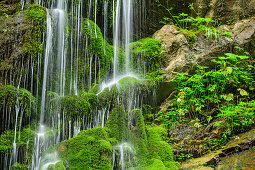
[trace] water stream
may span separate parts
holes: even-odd
[[[128,44],[133,41],[134,27],[134,19],[135,5],[133,0],[104,0],[102,3],[96,0],[75,1],[61,0],[53,0],[49,1],[35,0],[35,3],[43,6],[47,8],[46,30],[43,36],[43,50],[42,54],[38,54],[38,61],[31,59],[31,61],[22,67],[30,67],[30,72],[19,77],[18,83],[23,82],[22,87],[29,87],[32,93],[40,98],[40,105],[36,105],[35,109],[39,117],[34,139],[34,144],[31,169],[36,170],[43,169],[47,169],[49,165],[56,164],[59,160],[57,153],[52,153],[42,156],[42,154],[47,148],[64,140],[69,139],[78,135],[80,131],[90,128],[103,127],[109,118],[110,105],[102,108],[93,109],[89,116],[78,116],[74,119],[69,118],[67,113],[58,106],[52,110],[50,103],[52,98],[50,94],[55,94],[60,98],[69,94],[78,95],[80,89],[90,90],[96,84],[100,85],[99,95],[103,90],[119,83],[120,80],[126,77],[130,77],[139,78],[132,71],[130,67],[130,57],[131,53]],[[107,40],[112,38],[113,52],[113,60],[110,67],[102,67],[103,60],[90,47],[90,41],[88,36],[84,36],[82,29],[83,27],[83,18],[87,18],[99,25],[102,30],[103,37]],[[14,140],[11,153],[10,155],[5,155],[5,167],[11,170],[11,166],[18,161],[19,153],[16,142],[20,139],[20,135],[22,128],[23,112],[18,99],[15,106],[15,121],[13,126],[14,130]],[[126,163],[131,162],[134,152],[132,147],[128,140],[113,147],[113,168],[126,169]],[[139,96],[134,93],[131,89],[125,100],[127,113],[140,106]],[[4,107],[4,119],[9,123],[11,118],[9,116],[12,108]],[[25,9],[25,5],[30,3],[30,1],[21,0],[21,10]],[[41,80],[28,82],[30,74]],[[96,27],[90,32],[97,38],[99,34]],[[108,50],[104,40],[103,52],[106,54]],[[5,124],[3,129],[11,129],[11,124]],[[103,11],[103,16],[97,14],[99,10]],[[120,54],[120,51],[124,51],[124,60]],[[112,14],[112,21],[108,20]],[[102,78],[104,71],[106,75]],[[26,144],[29,145],[29,139]],[[81,86],[82,83],[85,87]],[[121,67],[121,61],[123,66]]]

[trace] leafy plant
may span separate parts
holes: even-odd
[[[165,125],[170,125],[179,120],[181,116],[183,116],[191,119],[198,118],[205,121],[205,123],[211,122],[214,119],[218,118],[212,110],[216,108],[220,108],[231,103],[234,105],[239,101],[241,101],[249,99],[254,89],[255,82],[254,79],[254,63],[252,59],[245,55],[239,55],[230,53],[226,53],[225,56],[219,57],[218,59],[214,59],[211,61],[215,64],[215,68],[212,69],[208,67],[198,65],[195,70],[191,73],[183,73],[177,74],[175,80],[174,80],[177,84],[177,94],[170,107],[167,111],[159,114],[158,118],[165,121]]]
[[[233,35],[229,32],[222,31],[218,29],[219,23],[211,18],[204,18],[199,16],[199,13],[197,13],[192,3],[189,7],[197,16],[195,17],[189,16],[188,14],[182,13],[177,14],[179,15],[174,15],[172,11],[173,9],[172,7],[168,8],[169,7],[166,7],[160,3],[158,3],[158,6],[163,7],[168,13],[170,17],[165,17],[163,18],[164,20],[160,22],[166,25],[166,24],[173,22],[185,36],[190,44],[192,45],[197,41],[196,34],[200,33],[201,34],[205,34],[205,36],[209,39],[213,39],[213,38],[217,39],[219,35],[230,37]]]
[[[224,106],[220,109],[220,113],[216,116],[222,119],[220,120],[222,121],[217,121],[215,124],[215,126],[219,128],[223,128],[225,132],[228,132],[228,134],[234,133],[238,130],[239,131],[244,131],[246,130],[254,124],[255,118],[255,114],[254,116],[255,110],[255,100],[251,100],[253,101],[245,102],[241,102],[237,105],[232,105]]]

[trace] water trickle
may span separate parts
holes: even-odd
[[[116,168],[124,170],[127,169],[132,169],[132,165],[133,161],[132,159],[134,155],[134,152],[132,148],[127,142],[123,143],[114,147],[113,148],[113,169]],[[128,164],[128,168],[127,166]]]
[[[58,97],[63,97],[69,94],[79,95],[80,90],[89,91],[94,84],[100,84],[101,92],[106,88],[110,88],[120,80],[125,77],[136,77],[132,72],[130,68],[130,52],[128,44],[133,41],[134,26],[133,22],[135,5],[133,0],[108,0],[100,1],[96,0],[72,1],[72,3],[66,0],[52,0],[48,1],[36,0],[33,2],[47,7],[46,31],[43,36],[43,45],[44,49],[42,54],[38,54],[38,58],[36,61],[32,56],[29,62],[22,62],[22,75],[9,75],[11,82],[17,82],[18,86],[26,87],[36,96],[40,98],[40,105],[36,105],[34,110],[38,116],[37,121],[38,125],[34,139],[34,151],[32,161],[31,169],[36,170],[41,169],[46,169],[49,165],[57,163],[59,160],[55,154],[47,157],[52,161],[45,161],[46,157],[42,157],[42,153],[50,146],[78,135],[81,130],[98,127],[104,127],[109,117],[112,107],[110,104],[106,106],[95,108],[86,115],[78,116],[74,118],[68,117],[68,113],[60,109],[61,106],[57,106],[55,110],[51,111],[50,102],[52,98],[48,93],[52,92],[56,93]],[[103,35],[105,39],[113,40],[112,45],[114,46],[113,53],[114,60],[110,63],[111,67],[105,67],[103,71],[101,65],[106,64],[99,54],[95,53],[94,49],[89,49],[91,42],[83,35],[82,28],[83,17],[91,19],[102,28]],[[6,162],[6,167],[10,168],[13,163],[17,162],[18,153],[17,144],[22,127],[24,111],[19,108],[17,103],[15,108],[3,107],[3,118],[7,122],[2,129],[14,129],[15,131],[12,154],[5,156]],[[126,169],[126,161],[131,160],[133,152],[128,140],[123,143],[115,147],[113,158],[117,161],[112,163],[121,169]],[[139,100],[134,91],[130,91],[126,98],[127,112],[136,107]],[[100,32],[95,28],[90,32],[98,38]],[[121,64],[120,49],[123,50],[125,55]],[[23,9],[28,0],[21,0],[21,8]],[[103,42],[104,54],[108,51],[104,40]],[[34,115],[29,115],[29,128],[32,121]],[[12,111],[16,112],[15,118],[11,117]],[[101,9],[105,16],[100,16],[99,12]],[[15,127],[13,127],[12,119],[15,119]],[[48,136],[48,131],[52,132],[53,136]],[[32,72],[26,74],[26,68]],[[101,71],[107,74],[103,77]],[[111,23],[109,16],[113,16]],[[30,81],[31,77],[37,78]],[[29,146],[29,139],[26,145]],[[110,30],[112,21],[112,30]],[[122,69],[121,65],[124,65]]]

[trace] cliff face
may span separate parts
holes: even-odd
[[[255,0],[195,0],[195,6],[197,10],[201,15],[201,17],[207,17],[214,18],[222,22],[232,21],[236,21],[240,19],[242,19],[253,16],[255,15]]]
[[[197,41],[191,45],[188,43],[187,38],[176,26],[172,25],[166,25],[156,32],[153,36],[156,39],[161,40],[164,51],[164,63],[165,71],[169,74],[171,80],[171,74],[175,72],[181,72],[191,70],[193,66],[197,63],[204,65],[208,65],[210,62],[210,60],[233,50],[235,46],[239,46],[244,48],[248,52],[253,55],[254,54],[255,28],[255,20],[252,18],[238,21],[235,25],[223,25],[217,29],[219,30],[231,33],[230,37],[220,35],[216,38],[210,39],[206,38],[203,34],[197,34],[196,37]]]
[[[24,67],[36,57],[38,52],[42,50],[41,39],[42,34],[45,27],[46,10],[41,7],[34,5],[27,5],[23,11],[19,11],[20,6],[17,1],[2,1],[0,4],[1,13],[0,11],[0,46],[4,48],[0,48],[0,81],[4,82],[8,82],[16,85],[21,81],[21,77],[26,74],[24,70],[28,70],[30,67]],[[31,15],[35,11],[39,11],[38,16],[33,18]]]

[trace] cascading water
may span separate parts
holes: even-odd
[[[57,97],[61,99],[69,95],[73,95],[78,96],[80,90],[91,90],[95,84],[99,84],[100,90],[96,93],[100,95],[104,89],[110,89],[113,85],[118,85],[120,80],[126,77],[130,77],[137,78],[130,67],[130,62],[131,52],[128,44],[133,41],[134,27],[134,11],[135,5],[133,0],[104,0],[101,7],[98,0],[77,1],[59,0],[46,1],[36,0],[35,3],[47,7],[46,31],[43,39],[44,48],[42,56],[38,55],[37,67],[36,74],[32,68],[32,77],[37,74],[38,80],[41,76],[41,82],[39,81],[30,84],[31,92],[34,88],[34,94],[40,97],[40,109],[36,109],[39,115],[39,119],[34,139],[33,154],[32,158],[31,169],[37,170],[41,168],[46,170],[49,165],[59,162],[59,157],[55,152],[42,156],[42,153],[50,146],[58,143],[64,140],[73,138],[82,130],[90,128],[104,127],[109,117],[110,112],[112,108],[111,104],[101,107],[95,107],[86,115],[79,115],[72,119],[57,101],[53,109],[52,103]],[[113,50],[113,60],[109,67],[102,66],[105,61],[110,56],[106,56],[107,52],[107,41],[103,41],[103,52],[106,58],[102,59],[98,53],[90,45],[93,43],[88,35],[84,36],[83,29],[85,23],[82,18],[87,18],[94,21],[95,24],[101,24],[104,39],[112,38]],[[126,169],[126,164],[132,164],[134,152],[130,139],[126,138],[120,140],[121,143],[114,147],[113,162],[113,168]],[[22,108],[19,108],[19,101],[17,101],[15,110],[16,110],[15,134],[11,156],[6,158],[10,162],[5,164],[11,169],[11,165],[17,162],[18,152],[16,145],[16,133],[21,130],[23,113]],[[125,102],[125,110],[128,114],[128,121],[132,119],[129,113],[132,109],[141,108],[141,102],[139,96],[134,89],[130,89],[124,99],[118,95],[116,100]],[[101,35],[96,26],[93,26],[88,20],[89,30],[93,38],[97,38]],[[103,10],[104,16],[100,18],[97,10]],[[22,9],[28,1],[21,1]],[[112,28],[108,16],[113,16],[112,21]],[[124,59],[120,53],[124,53]],[[31,65],[35,64],[32,59]],[[10,111],[5,111],[6,115]],[[24,82],[29,81],[28,78]],[[9,119],[7,115],[5,119]],[[131,126],[129,122],[128,126]]]

